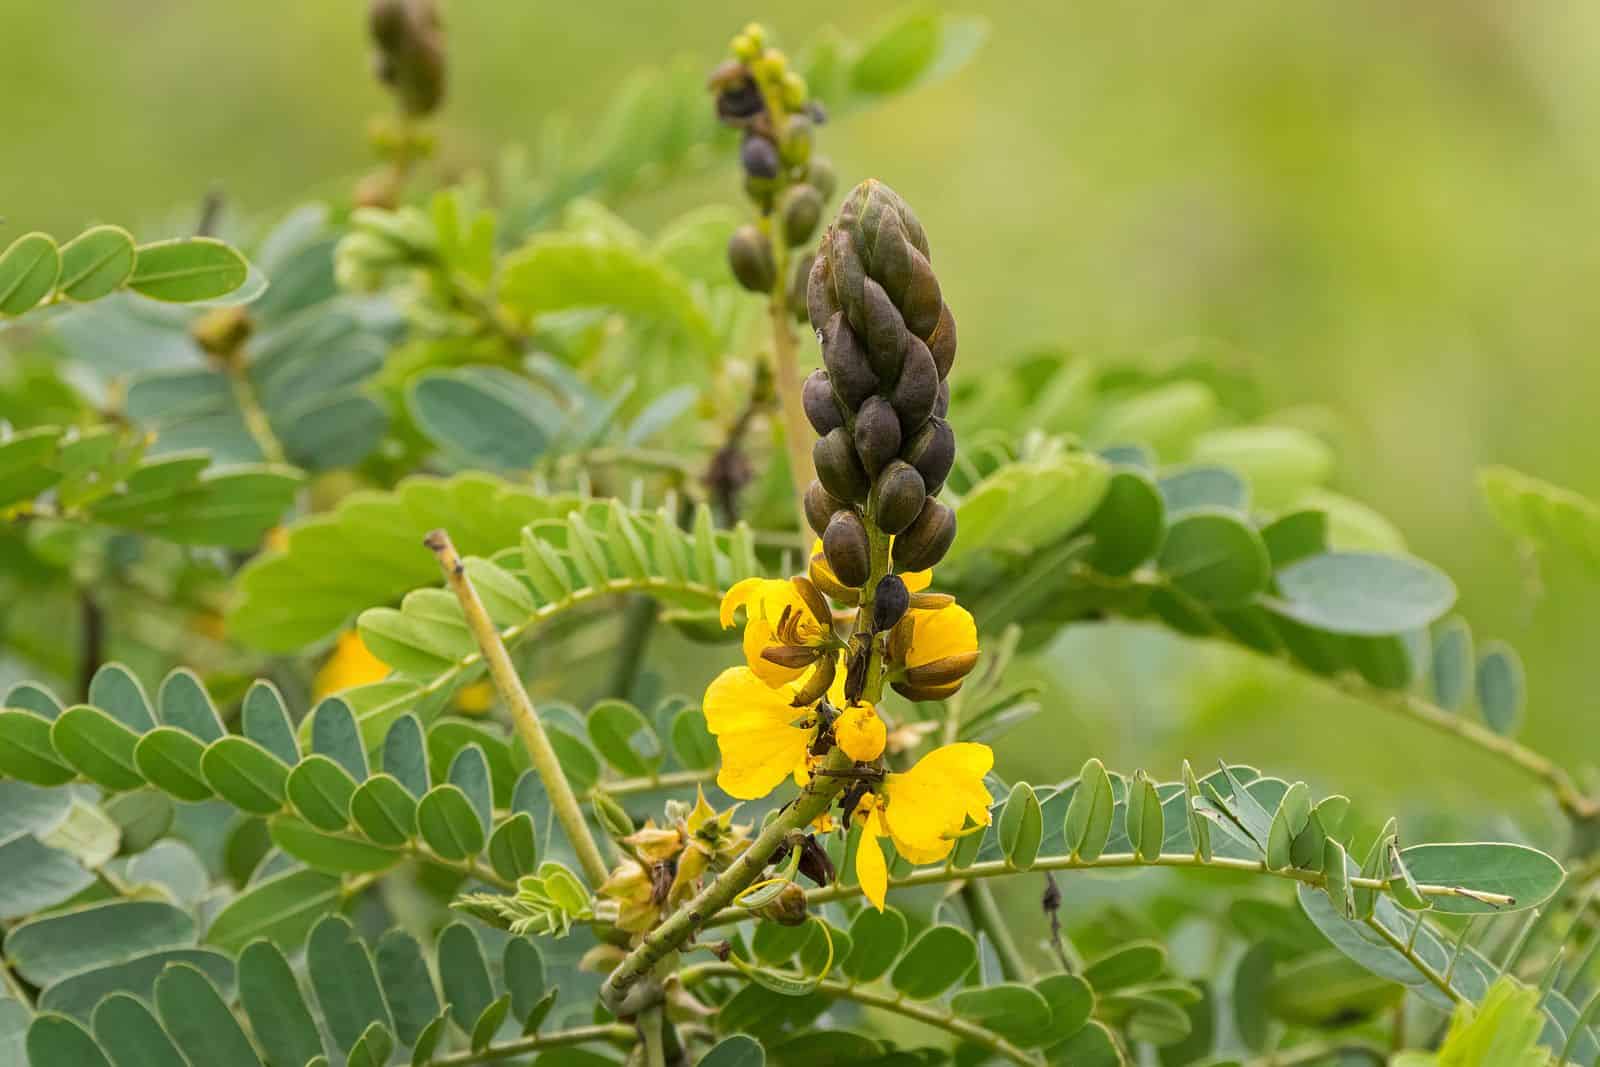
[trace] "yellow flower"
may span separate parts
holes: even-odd
[[[844,710],[834,724],[835,740],[839,747],[855,762],[869,762],[877,759],[884,751],[887,735],[885,724],[871,704],[857,704]]]
[[[339,636],[333,653],[316,674],[313,684],[314,699],[319,700],[326,696],[360,685],[383,680],[391,673],[391,668],[369,651],[356,631],[347,631]]]
[[[815,584],[823,591],[839,600],[855,603],[860,592],[842,584],[827,563],[820,538],[815,539],[811,548],[810,572]],[[928,588],[932,580],[932,569],[905,573],[901,576],[909,593],[917,593]]]
[[[788,580],[749,578],[736,583],[721,600],[720,621],[724,629],[733,625],[737,608],[745,607],[747,618],[742,647],[748,668],[767,685],[776,687],[801,680],[826,659],[829,646],[835,643],[830,608],[815,586],[805,577]]]
[[[812,716],[810,709],[791,706],[796,687],[789,684],[772,689],[747,667],[725,669],[708,687],[702,704],[709,731],[716,737],[723,763],[716,779],[721,790],[738,799],[755,799],[767,795],[787,777],[805,767],[807,750],[815,731],[814,726],[794,725]]]
[[[993,752],[986,745],[964,742],[944,746],[926,754],[908,772],[887,774],[876,793],[863,798],[852,818],[864,827],[855,858],[855,873],[865,895],[881,912],[887,887],[887,866],[878,838],[889,835],[899,853],[914,864],[934,863],[948,855],[969,820],[978,825],[989,824],[991,796],[982,781],[993,765]]]
[[[890,636],[889,657],[900,674],[894,685],[896,691],[912,700],[938,700],[953,695],[976,664],[979,654],[976,625],[972,615],[957,604],[952,603],[935,610],[911,610],[901,621]]]

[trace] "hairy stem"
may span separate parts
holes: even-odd
[[[500,1044],[491,1045],[480,1051],[464,1051],[436,1057],[427,1061],[428,1067],[457,1067],[509,1058],[545,1049],[601,1042],[630,1045],[636,1041],[637,1035],[633,1028],[619,1024],[598,1024],[539,1034]]]
[[[816,992],[834,999],[842,999],[891,1012],[945,1031],[1024,1067],[1038,1067],[1040,1060],[992,1031],[930,1004],[919,1003],[836,980],[823,980],[816,988]],[[684,969],[680,976],[686,987],[704,980],[720,977],[741,978],[743,973],[732,964],[712,962],[700,964]]]
[[[627,998],[628,992],[664,958],[688,942],[700,928],[730,904],[736,895],[759,879],[770,857],[791,831],[802,828],[827,809],[846,782],[843,778],[819,774],[811,781],[796,800],[770,821],[745,851],[713,881],[650,932],[610,974],[600,990],[601,1002],[618,1015],[634,1013],[647,1005],[632,1005]],[[841,769],[850,763],[837,748],[830,755],[823,769]]]
[[[579,862],[592,886],[599,886],[610,873],[582,813],[582,809],[497,630],[466,573],[465,566],[445,530],[430,531],[424,542],[433,551],[462,609],[469,628],[483,656],[500,697],[511,712],[516,732],[529,754],[533,766],[551,800],[552,807],[578,857]]]

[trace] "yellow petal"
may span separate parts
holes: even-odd
[[[794,687],[770,688],[746,668],[736,667],[723,671],[708,688],[702,705],[709,731],[716,737],[723,760],[717,783],[727,794],[739,799],[756,799],[770,792],[804,762],[813,730],[792,725],[804,712],[789,705]]]
[[[915,667],[947,657],[976,652],[978,648],[976,625],[972,615],[956,603],[934,611],[918,611],[912,613],[912,636],[906,658],[906,666]]]
[[[746,624],[742,642],[742,647],[748,667],[762,682],[771,687],[776,688],[798,680],[808,671],[809,667],[792,668],[779,665],[765,659],[761,654],[764,649],[777,643],[770,625],[762,618],[752,617]]]
[[[376,657],[365,645],[358,632],[351,630],[340,635],[333,653],[317,673],[313,683],[313,694],[316,699],[356,686],[382,680],[392,672],[390,666]]]
[[[746,606],[755,595],[766,580],[758,577],[751,577],[738,582],[728,590],[720,604],[720,621],[723,629],[733,626],[735,613],[739,607]]]
[[[901,577],[910,593],[915,593],[923,591],[931,585],[933,573],[932,568],[920,571],[903,573]]]
[[[878,911],[884,911],[888,877],[887,865],[879,842],[875,815],[870,813],[866,817],[856,819],[863,827],[863,832],[858,842],[854,867],[856,876],[863,893]]]
[[[978,824],[988,824],[991,798],[982,780],[993,766],[993,755],[988,746],[975,743],[956,743],[931,751],[907,772],[887,775],[882,789],[886,802],[884,819],[897,847],[913,862],[924,863],[946,855],[969,817]]]
[[[835,724],[835,739],[839,746],[854,762],[869,762],[875,760],[882,754],[886,743],[887,734],[885,724],[870,704],[858,704],[845,710]]]

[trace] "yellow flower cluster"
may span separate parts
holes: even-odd
[[[702,709],[721,753],[718,787],[737,799],[764,797],[789,777],[803,784],[834,745],[844,752],[868,786],[847,816],[863,829],[854,867],[864,893],[881,911],[887,887],[887,864],[879,839],[886,836],[909,861],[923,865],[945,858],[963,832],[988,823],[991,798],[982,781],[994,762],[989,747],[959,742],[929,752],[903,773],[885,771],[882,761],[888,741],[888,727],[872,702],[846,700],[845,683],[850,646],[835,632],[833,612],[822,592],[847,604],[860,601],[859,590],[844,595],[825,563],[813,558],[809,576],[786,580],[747,578],[728,591],[721,605],[721,623],[730,628],[741,608],[745,612],[744,665],[725,670],[707,688]],[[950,598],[928,595],[914,598],[909,611],[881,640],[889,680],[899,692],[918,700],[944,699],[957,691],[979,655],[973,617]],[[921,594],[932,581],[928,571],[903,576],[909,593]]]

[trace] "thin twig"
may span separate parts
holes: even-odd
[[[544,1049],[600,1042],[609,1042],[626,1046],[635,1043],[637,1036],[633,1028],[620,1024],[600,1024],[538,1034],[501,1044],[491,1045],[480,1051],[464,1051],[436,1057],[426,1062],[429,1067],[459,1067],[509,1058]]]

